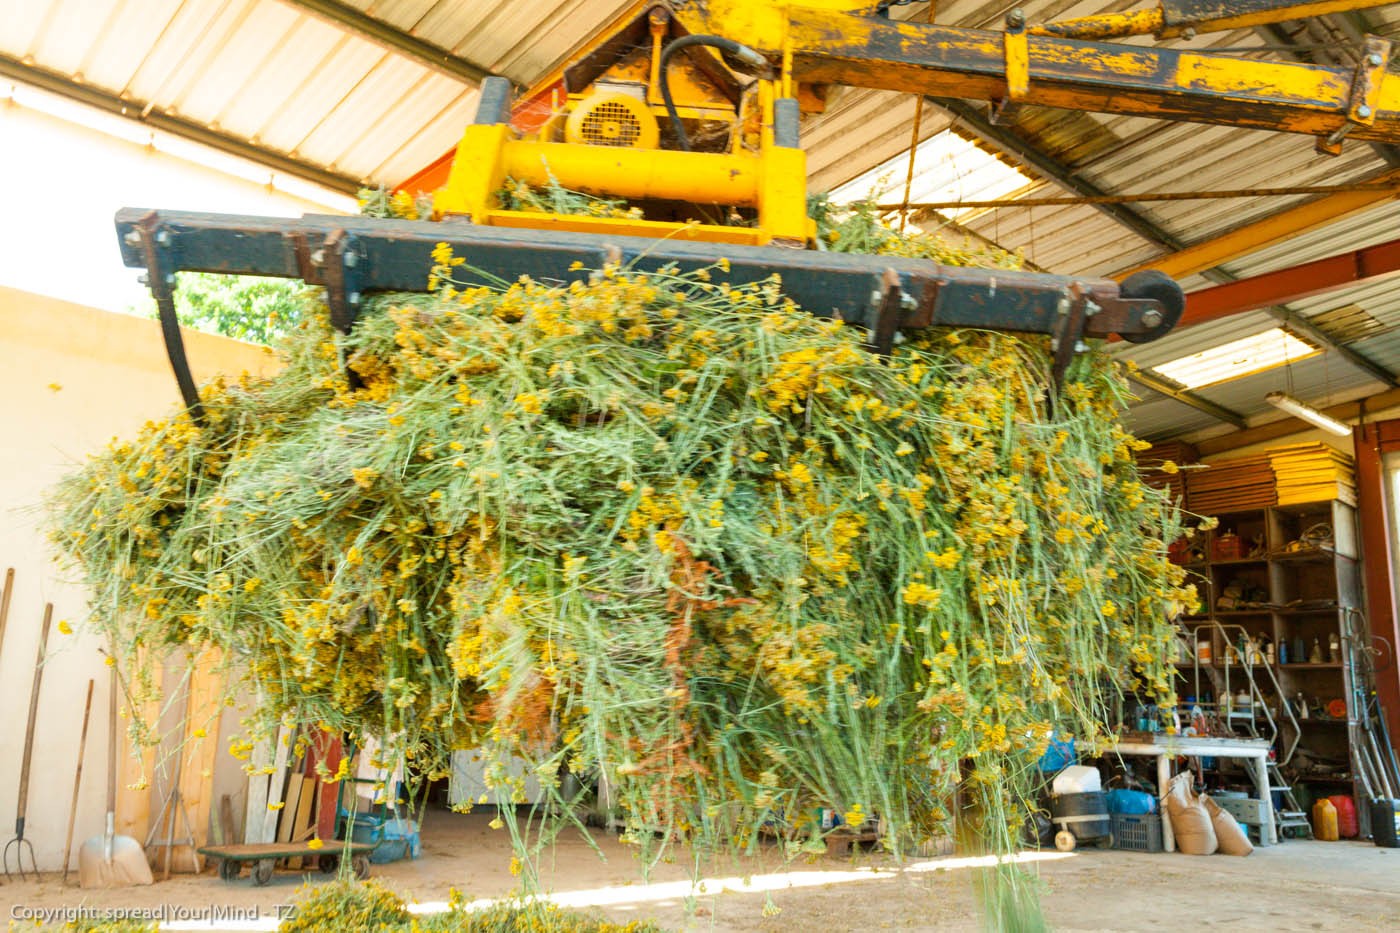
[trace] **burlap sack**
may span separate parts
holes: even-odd
[[[1211,816],[1201,799],[1192,794],[1187,783],[1181,779],[1190,775],[1181,775],[1173,784],[1167,797],[1167,811],[1178,850],[1186,854],[1197,855],[1209,855],[1216,852],[1219,844]]]
[[[1254,850],[1254,846],[1250,841],[1246,832],[1239,824],[1232,814],[1222,809],[1217,802],[1206,795],[1201,795],[1200,799],[1204,804],[1210,816],[1220,852],[1227,855],[1238,856],[1249,856]]]

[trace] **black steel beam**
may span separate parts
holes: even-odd
[[[979,137],[1016,158],[1055,183],[1086,197],[1101,197],[1109,193],[1077,176],[1072,167],[1042,152],[1008,128],[991,123],[977,107],[960,100],[947,101],[930,98]],[[1398,377],[1379,364],[1349,347],[1337,343],[1305,319],[1282,308],[1271,308],[1266,311],[1318,346],[1336,352],[1349,363],[1381,382],[1394,387]],[[1174,252],[1184,248],[1185,243],[1162,227],[1144,213],[1122,204],[1107,203],[1092,205],[1137,234]],[[1239,414],[1165,382],[1137,379],[1144,386],[1229,423],[1243,425],[1243,419]],[[1220,267],[1202,272],[1202,276],[1221,285],[1238,279]]]
[[[1077,175],[1072,167],[1041,151],[1029,142],[1006,127],[992,123],[979,108],[963,100],[928,98],[930,102],[948,112],[953,118],[982,139],[1005,152],[1056,184],[1085,197],[1102,197],[1112,194]],[[1188,244],[1163,229],[1141,211],[1124,204],[1096,203],[1093,207],[1147,240],[1173,252],[1183,249]]]
[[[343,292],[350,309],[343,324],[347,330],[362,295],[374,291],[426,291],[435,248],[445,242],[466,262],[457,272],[470,286],[515,281],[525,275],[542,282],[587,281],[592,271],[610,264],[640,271],[707,269],[726,264],[725,279],[737,285],[766,282],[779,274],[784,294],[809,313],[872,327],[888,291],[898,288],[899,327],[964,327],[1047,334],[1057,339],[1065,354],[1073,353],[1080,336],[1105,337],[1115,333],[1136,342],[1158,339],[1176,323],[1183,305],[1179,286],[1159,273],[1145,273],[1124,282],[1013,271],[942,266],[926,260],[766,247],[751,247],[557,231],[323,215],[291,219],[124,208],[115,221],[125,264],[149,269],[148,240],[159,239],[164,269],[293,277]]]
[[[342,193],[355,194],[362,185],[362,180],[285,153],[269,149],[188,119],[164,113],[140,100],[120,98],[116,93],[85,83],[79,83],[64,75],[0,54],[0,75],[139,123],[246,159],[274,170]]]
[[[1346,345],[1338,343],[1303,316],[1289,312],[1286,308],[1270,307],[1266,311],[1286,328],[1295,332],[1306,340],[1327,350],[1336,352],[1352,365],[1365,372],[1373,378],[1392,388],[1400,387],[1400,381],[1395,374],[1372,359]]]
[[[351,5],[337,0],[282,0],[282,2],[311,14],[389,50],[400,54],[450,77],[472,84],[478,84],[495,73],[484,67],[457,55],[450,50],[426,41],[374,17]]]
[[[1239,414],[1189,391],[1177,387],[1166,380],[1147,371],[1140,370],[1130,373],[1130,378],[1144,387],[1202,412],[1242,430],[1247,426],[1244,418]]]

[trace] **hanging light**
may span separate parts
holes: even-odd
[[[1282,392],[1272,392],[1265,395],[1265,400],[1276,407],[1294,416],[1334,435],[1346,437],[1351,436],[1352,430],[1350,426]]]

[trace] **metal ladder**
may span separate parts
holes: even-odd
[[[1287,837],[1286,830],[1301,830],[1305,838],[1313,838],[1311,823],[1282,774],[1279,766],[1290,761],[1301,738],[1301,728],[1271,666],[1267,664],[1255,665],[1248,655],[1243,655],[1238,664],[1231,662],[1230,650],[1226,648],[1223,669],[1223,685],[1217,682],[1215,686],[1224,696],[1232,698],[1224,716],[1226,724],[1233,730],[1239,722],[1252,738],[1267,738],[1271,743],[1278,742],[1281,731],[1286,738],[1279,744],[1281,753],[1277,760],[1265,760],[1271,790],[1281,791],[1285,806],[1273,808],[1277,839]],[[1242,670],[1250,701],[1249,712],[1234,710],[1231,688],[1231,673],[1236,667]],[[1265,701],[1256,676],[1256,671],[1262,671],[1271,685],[1279,705],[1281,722],[1277,721]],[[1241,626],[1214,621],[1212,625],[1227,645],[1231,644],[1230,629],[1249,638],[1250,633]],[[1257,725],[1261,715],[1267,727],[1262,735]],[[1285,723],[1292,728],[1280,730]]]
[[[1286,783],[1278,766],[1274,761],[1266,761],[1271,790],[1281,791],[1284,803],[1283,808],[1274,808],[1274,819],[1277,838],[1281,840],[1287,837],[1286,830],[1301,830],[1300,837],[1309,839],[1313,838],[1312,826],[1307,814],[1297,801],[1291,785]]]

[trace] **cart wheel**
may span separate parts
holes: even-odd
[[[1099,838],[1098,847],[1101,849],[1113,849],[1114,838],[1111,833]]]
[[[339,866],[339,855],[329,854],[321,854],[318,859],[317,868],[324,874],[331,874],[335,873]]]
[[[357,880],[364,880],[368,878],[370,874],[370,862],[368,856],[363,854],[354,856],[351,863],[352,870],[354,875]]]
[[[252,876],[254,883],[259,886],[264,886],[271,882],[274,872],[275,860],[271,859],[263,859],[256,862],[253,867]]]
[[[226,882],[233,882],[238,878],[241,872],[241,865],[239,861],[229,858],[225,858],[220,860],[218,872],[221,879]]]
[[[1072,833],[1066,830],[1061,830],[1056,833],[1054,841],[1056,849],[1063,852],[1069,852],[1074,850],[1076,846],[1076,838]]]

